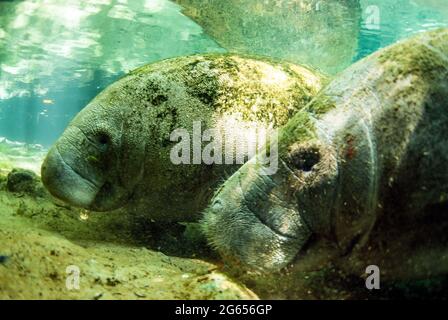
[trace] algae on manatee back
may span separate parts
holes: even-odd
[[[262,144],[278,128],[285,124],[289,118],[308,104],[327,81],[325,76],[309,68],[269,58],[234,54],[202,54],[165,60],[140,67],[112,84],[91,101],[73,120],[50,150],[42,166],[42,178],[47,189],[56,197],[69,204],[95,211],[128,210],[161,222],[172,221],[196,221],[221,180],[232,173],[249,157],[248,151]],[[221,160],[203,163],[203,147],[217,140],[225,141],[220,147]],[[185,136],[188,141],[187,160],[177,163],[172,159],[178,140]],[[219,139],[205,138],[205,132],[214,132]],[[199,161],[190,159],[193,153],[200,156]],[[194,146],[196,142],[200,147],[199,153]]]

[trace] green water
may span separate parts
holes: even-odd
[[[226,0],[177,0],[173,2],[166,0],[91,0],[87,1],[25,0],[25,1],[0,1],[0,136],[12,140],[49,147],[62,132],[70,120],[99,92],[123,74],[143,64],[171,57],[200,53],[234,51],[267,55],[309,65],[330,74],[336,73],[357,60],[381,48],[418,32],[448,25],[448,7],[445,0],[343,0],[246,1]]]

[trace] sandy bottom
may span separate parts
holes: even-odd
[[[150,250],[140,244],[145,239],[136,239],[135,233],[142,230],[142,226],[136,227],[137,222],[118,214],[87,216],[78,210],[56,204],[47,196],[7,192],[4,174],[0,180],[0,299],[257,299],[256,295],[242,285],[238,284],[219,272],[216,265],[195,259],[169,256],[155,250]],[[177,239],[172,239],[153,244],[168,247]]]
[[[331,265],[307,272],[287,272],[261,276],[234,270],[223,264],[213,251],[209,248],[195,224],[164,225],[150,221],[145,216],[129,215],[124,212],[118,212],[97,214],[84,212],[60,203],[48,195],[37,177],[34,189],[11,192],[7,186],[5,174],[0,169],[0,299],[259,299],[360,299],[447,299],[448,277],[437,280],[426,280],[413,283],[381,283],[381,290],[367,291],[363,278],[346,275]]]

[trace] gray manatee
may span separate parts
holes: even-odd
[[[250,160],[228,179],[218,190],[204,214],[202,225],[209,242],[233,265],[255,273],[274,274],[281,269],[297,275],[306,270],[319,270],[329,262],[351,275],[362,276],[369,265],[377,265],[381,271],[381,279],[400,280],[425,278],[448,274],[448,28],[424,33],[379,51],[350,67],[330,83],[307,107],[296,114],[279,132],[278,145],[279,169],[275,174],[267,175],[258,155]],[[267,143],[266,150],[272,150],[272,143]]]
[[[327,73],[334,74],[344,69],[350,65],[357,53],[361,16],[361,8],[358,0],[211,0],[174,0],[184,8],[183,12],[195,21],[215,40],[223,47],[233,52],[264,55],[278,58],[295,63],[305,63],[320,69]]]
[[[205,207],[218,183],[241,166],[244,161],[233,165],[203,164],[193,163],[191,158],[180,165],[172,161],[171,152],[181,142],[171,137],[173,131],[185,129],[191,138],[195,121],[199,124],[203,133],[207,129],[216,129],[225,134],[233,135],[236,141],[235,146],[221,151],[238,154],[237,145],[252,143],[249,136],[237,136],[239,129],[255,127],[270,130],[286,123],[293,113],[302,108],[316,96],[322,85],[323,77],[303,67],[287,63],[282,63],[263,58],[253,58],[234,55],[210,54],[171,59],[147,65],[132,72],[108,87],[89,103],[74,119],[49,152],[42,166],[43,183],[53,196],[73,205],[94,211],[109,211],[121,208],[131,212],[143,213],[154,220],[173,221],[193,221]],[[201,147],[209,145],[203,140]]]

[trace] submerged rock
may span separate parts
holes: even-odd
[[[357,52],[361,15],[361,9],[358,0],[301,0],[297,1],[279,0],[256,1],[236,0],[174,0],[184,7],[184,13],[202,26],[207,33],[226,49],[234,52],[264,55],[288,60],[294,63],[309,64],[326,72],[332,74],[339,72],[351,64]]]
[[[34,172],[30,170],[14,168],[7,176],[6,183],[6,187],[8,191],[12,192],[21,193],[26,193],[36,195],[44,195],[44,190],[41,183],[39,178]]]
[[[267,287],[280,289],[290,293],[298,290],[298,285],[292,279],[300,279],[305,269],[324,270],[325,266],[334,265],[353,276],[366,277],[366,268],[371,265],[378,266],[382,281],[414,280],[448,276],[448,166],[448,115],[447,111],[448,81],[448,28],[424,33],[380,51],[352,66],[330,83],[306,109],[299,111],[281,131],[279,137],[279,161],[284,164],[273,176],[262,175],[265,169],[252,159],[227,180],[214,198],[205,215],[204,228],[211,244],[232,262],[236,261],[250,270],[273,275],[270,283],[264,275],[260,281]],[[291,277],[288,281],[279,280],[281,269]]]

